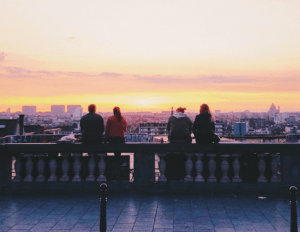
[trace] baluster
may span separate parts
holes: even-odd
[[[258,154],[257,156],[259,157],[258,168],[260,176],[259,175],[258,182],[267,182],[267,180],[265,176],[264,175],[265,170],[266,166],[264,159],[264,157],[267,155],[265,154]]]
[[[49,163],[50,175],[49,179],[48,177],[48,182],[56,182],[57,180],[56,174],[57,164],[56,160],[57,154],[48,154],[49,157],[50,155],[50,160],[51,159]]]
[[[271,182],[280,182],[280,180],[277,175],[278,167],[278,161],[277,163],[278,154],[271,154],[272,159],[271,163],[271,167],[272,173]]]
[[[166,154],[164,153],[157,153],[157,156],[158,154],[160,160],[159,161],[159,167],[160,175],[158,181],[161,182],[166,182],[167,180],[166,175],[165,177],[166,165],[165,158]]]
[[[97,177],[97,181],[106,181],[106,178],[104,174],[105,172],[106,167],[106,163],[104,159],[106,155],[106,153],[99,153],[96,155],[101,157],[100,158],[98,165],[99,172],[100,174],[98,178]]]
[[[16,175],[12,181],[13,182],[21,182],[22,179],[20,175],[22,165],[21,161],[22,155],[18,154],[16,155],[14,155],[14,156],[16,160],[16,162],[14,164],[15,171]]]
[[[31,157],[34,155],[32,154],[24,154],[25,157],[27,157],[26,166],[25,164],[26,168],[26,172],[27,176],[25,177],[23,181],[26,182],[32,182],[33,180],[33,178],[31,174],[32,174],[33,164]]]
[[[195,153],[195,154],[197,158],[197,162],[196,160],[195,166],[197,174],[196,179],[195,177],[195,182],[204,182],[204,179],[202,175],[203,165],[202,159],[203,155],[203,153]]]
[[[81,180],[80,173],[81,167],[81,163],[79,159],[79,158],[81,155],[81,153],[74,153],[71,155],[75,157],[75,160],[73,164],[73,168],[75,173],[75,175],[72,180],[72,182],[80,182]]]
[[[228,176],[228,172],[229,168],[228,158],[231,156],[227,154],[222,154],[224,155],[220,155],[223,160],[221,163],[221,167],[223,176],[221,177],[221,181],[222,183],[226,183],[230,182],[230,180]]]
[[[68,158],[69,154],[70,153],[63,153],[61,154],[63,157],[62,168],[63,174],[61,178],[60,177],[60,181],[65,182],[69,181],[70,179],[69,175],[68,174],[69,168],[70,166]]]
[[[94,173],[96,164],[95,161],[94,157],[95,155],[96,154],[92,153],[90,155],[89,153],[90,159],[90,160],[88,164],[89,174],[89,175],[86,179],[86,181],[95,181],[95,178]]]
[[[38,182],[44,182],[45,180],[44,174],[45,166],[45,162],[44,160],[45,154],[37,154],[36,157],[38,157],[39,160],[37,164],[38,174],[39,174],[35,181]]]
[[[193,155],[193,153],[187,153],[185,154],[187,157],[187,159],[185,163],[186,173],[186,175],[184,179],[184,182],[192,182],[193,180],[192,176],[191,175],[192,170],[193,166],[193,162],[192,162],[191,158]]]
[[[241,155],[239,154],[232,154],[232,155],[234,158],[234,160],[232,164],[233,168],[234,175],[232,179],[232,182],[242,182],[242,180],[240,176],[239,177],[240,167],[240,163],[238,159]]]
[[[208,161],[209,174],[210,174],[207,181],[210,182],[216,182],[217,180],[215,176],[216,164],[215,159],[214,161],[214,157],[217,155],[213,153],[208,154],[206,155],[210,157],[209,163]]]

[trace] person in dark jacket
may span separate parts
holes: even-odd
[[[193,132],[196,138],[196,143],[205,144],[210,144],[214,142],[215,130],[215,126],[212,114],[210,112],[209,106],[206,104],[202,104],[200,107],[200,114],[196,116],[195,121],[193,127]]]
[[[102,143],[102,135],[104,131],[104,122],[102,116],[99,115],[95,113],[96,109],[96,105],[92,104],[88,106],[89,113],[83,116],[80,121],[80,125],[82,134],[82,137],[81,141],[86,144],[95,144]]]
[[[171,116],[168,121],[167,128],[169,141],[172,143],[183,142],[187,143],[191,143],[191,138],[192,122],[190,119],[184,112],[186,108],[179,107],[176,111],[176,113]]]

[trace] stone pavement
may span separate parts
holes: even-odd
[[[289,231],[290,222],[290,211],[289,198],[280,196],[269,196],[265,199],[259,199],[257,195],[157,195],[153,196],[149,195],[109,195],[107,203],[107,227],[108,231],[153,231],[157,232],[170,231],[220,231],[224,232],[239,231]],[[100,208],[99,195],[71,196],[64,195],[52,196],[41,196],[0,196],[0,231],[8,231],[12,232],[29,231],[35,232],[52,231],[62,232],[67,231],[99,231],[99,216]]]

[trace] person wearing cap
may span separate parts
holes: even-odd
[[[191,143],[192,139],[191,136],[192,126],[192,122],[190,119],[184,112],[187,109],[185,108],[180,107],[176,109],[176,113],[171,116],[168,121],[167,128],[169,141],[172,143]]]
[[[104,131],[104,123],[103,119],[101,115],[95,113],[96,109],[96,105],[92,104],[88,106],[88,109],[89,113],[83,116],[80,121],[80,125],[82,134],[82,138],[81,140],[84,144],[88,144],[92,145],[102,143],[102,135]]]

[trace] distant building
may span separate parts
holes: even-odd
[[[141,123],[139,129],[139,134],[152,135],[166,135],[167,133],[167,123]]]
[[[245,136],[243,135],[247,134],[248,130],[248,126],[247,123],[243,122],[237,122],[239,123],[234,123],[234,136]]]
[[[83,107],[82,109],[81,105],[67,105],[67,113],[72,114],[73,114],[73,117],[81,117],[83,112]]]
[[[225,131],[225,123],[222,121],[218,121],[218,119],[215,123],[215,134],[216,132],[219,136],[223,136]]]
[[[52,114],[64,114],[65,112],[65,106],[63,105],[51,105],[51,110]]]
[[[36,113],[36,106],[22,106],[22,113],[26,115],[35,115]]]
[[[274,118],[275,114],[280,113],[280,109],[279,105],[277,110],[276,107],[273,102],[268,112],[269,119],[270,118]]]
[[[19,127],[19,119],[0,119],[0,138],[3,137],[10,135],[19,135],[20,130]]]

